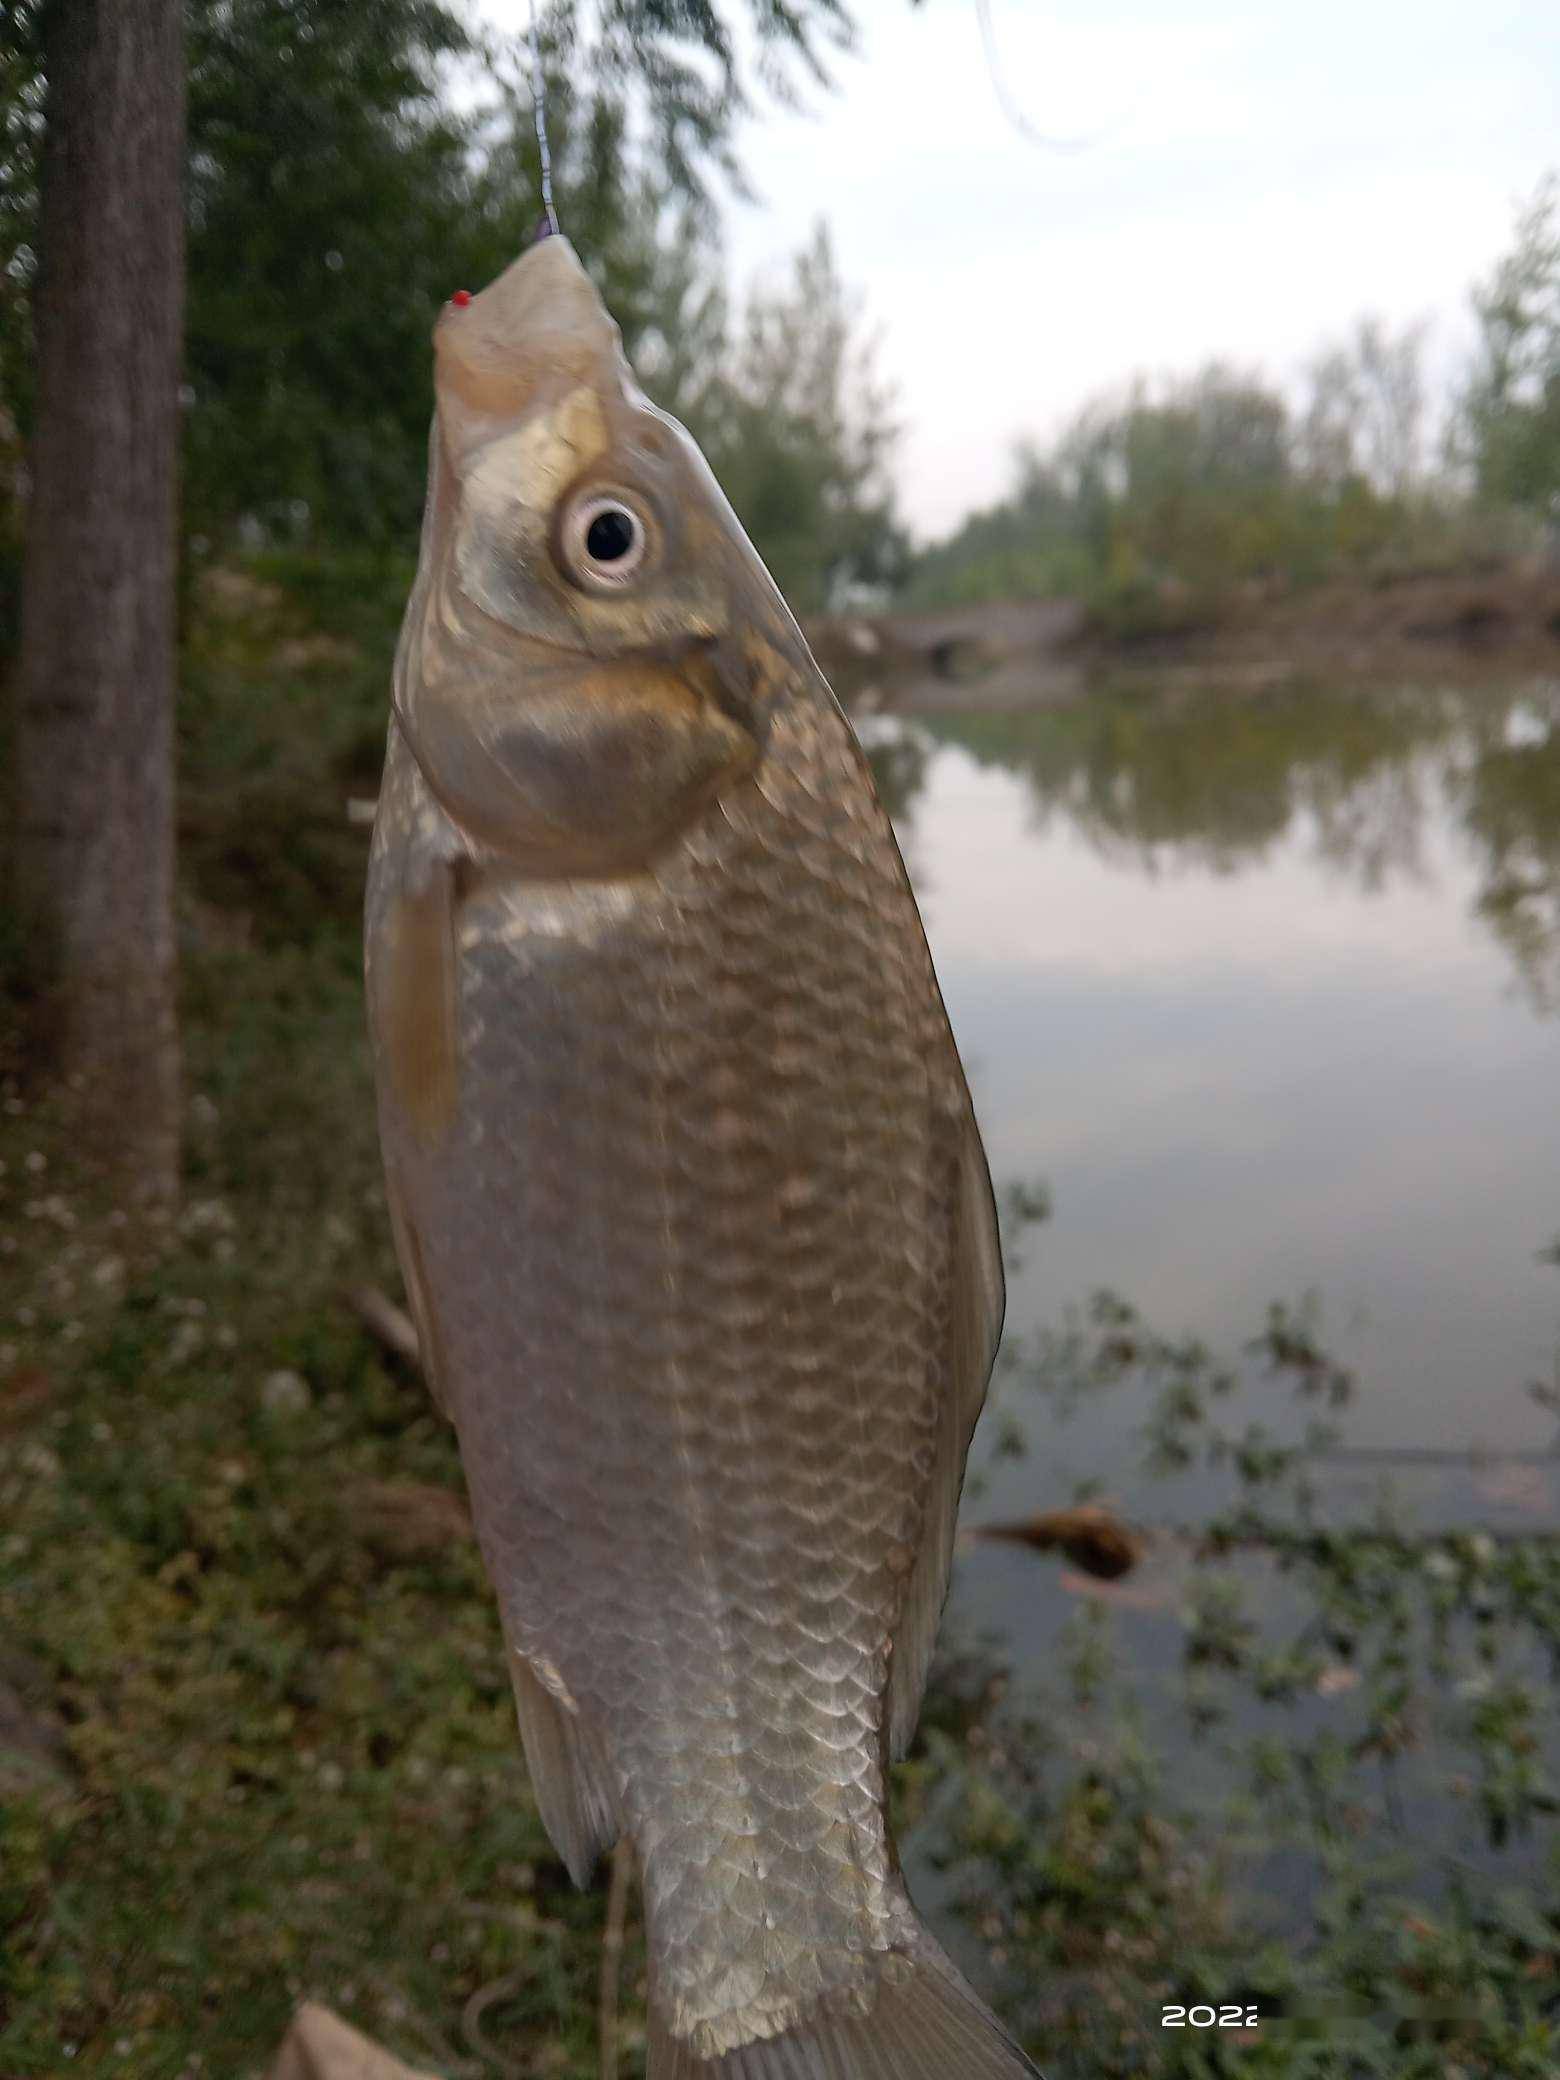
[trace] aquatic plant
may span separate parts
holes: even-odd
[[[1004,1368],[1008,1399],[1037,1395],[1045,1414],[1016,1422],[1032,1442],[1101,1393],[1133,1397],[1140,1465],[1169,1486],[1194,1463],[1225,1481],[1225,1501],[1209,1518],[1153,1527],[1136,1599],[1078,1578],[1053,1677],[1012,1683],[988,1659],[978,1726],[958,1740],[934,1728],[922,1758],[923,1852],[944,1870],[954,1903],[1004,1976],[1003,1994],[1059,2076],[1249,2074],[1356,2076],[1544,2074],[1560,2054],[1560,1843],[1554,1689],[1560,1674],[1560,1542],[1551,1526],[1496,1536],[1476,1528],[1419,1529],[1386,1489],[1368,1522],[1331,1521],[1325,1492],[1358,1383],[1327,1349],[1316,1297],[1275,1305],[1235,1362],[1157,1330],[1122,1296],[1101,1290],[1058,1324],[1017,1341]],[[1165,1697],[1133,1665],[1144,1606],[1179,1630],[1179,1676]],[[1242,2012],[1239,2028],[1163,2026],[1162,2009]]]

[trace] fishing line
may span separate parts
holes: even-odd
[[[1039,148],[1062,152],[1075,152],[1089,149],[1106,133],[1102,131],[1068,136],[1056,136],[1042,132],[1033,125],[1010,93],[1002,71],[991,12],[991,0],[975,0],[987,68],[1000,109],[1012,127],[1028,142]]]
[[[545,85],[538,28],[537,0],[531,0],[530,20],[531,80],[534,122],[539,151],[541,195],[547,234],[558,235],[560,228],[554,204],[551,159],[546,123],[545,98]]]

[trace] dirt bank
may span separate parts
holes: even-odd
[[[821,663],[844,695],[860,706],[915,712],[966,706],[987,710],[1046,705],[1075,698],[1098,676],[1143,671],[1255,688],[1298,676],[1461,679],[1499,673],[1560,672],[1560,569],[1513,568],[1493,571],[1411,576],[1388,582],[1340,581],[1301,590],[1251,588],[1210,615],[1166,599],[1162,627],[1127,635],[1102,625],[1074,600],[1020,602],[875,617],[832,617],[811,624],[808,632]]]

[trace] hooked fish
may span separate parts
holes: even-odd
[[[1003,1284],[991,1188],[973,1111],[904,867],[860,749],[784,603],[688,435],[638,391],[599,295],[566,241],[551,236],[439,320],[429,486],[418,572],[401,635],[367,897],[367,988],[385,1166],[397,1248],[435,1393],[457,1430],[482,1552],[499,1601],[524,1747],[544,1824],[577,1881],[625,1833],[641,1866],[650,1966],[651,2080],[995,2080],[1035,2071],[927,1934],[908,1899],[886,1823],[886,1769],[912,1737],[947,1582],[963,1466],[1001,1330]]]

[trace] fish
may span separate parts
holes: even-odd
[[[650,2080],[997,2080],[1036,2070],[937,1945],[910,1902],[886,1819],[887,1770],[912,1739],[947,1585],[964,1464],[999,1339],[1005,1295],[991,1184],[974,1111],[906,871],[863,752],[783,600],[689,435],[639,390],[602,297],[566,239],[546,236],[478,294],[451,301],[435,325],[435,409],[420,557],[394,664],[388,743],[366,893],[366,993],[391,1225],[434,1396],[455,1427],[483,1561],[497,1596],[522,1741],[542,1822],[577,1883],[624,1837],[641,1874],[649,1964]]]

